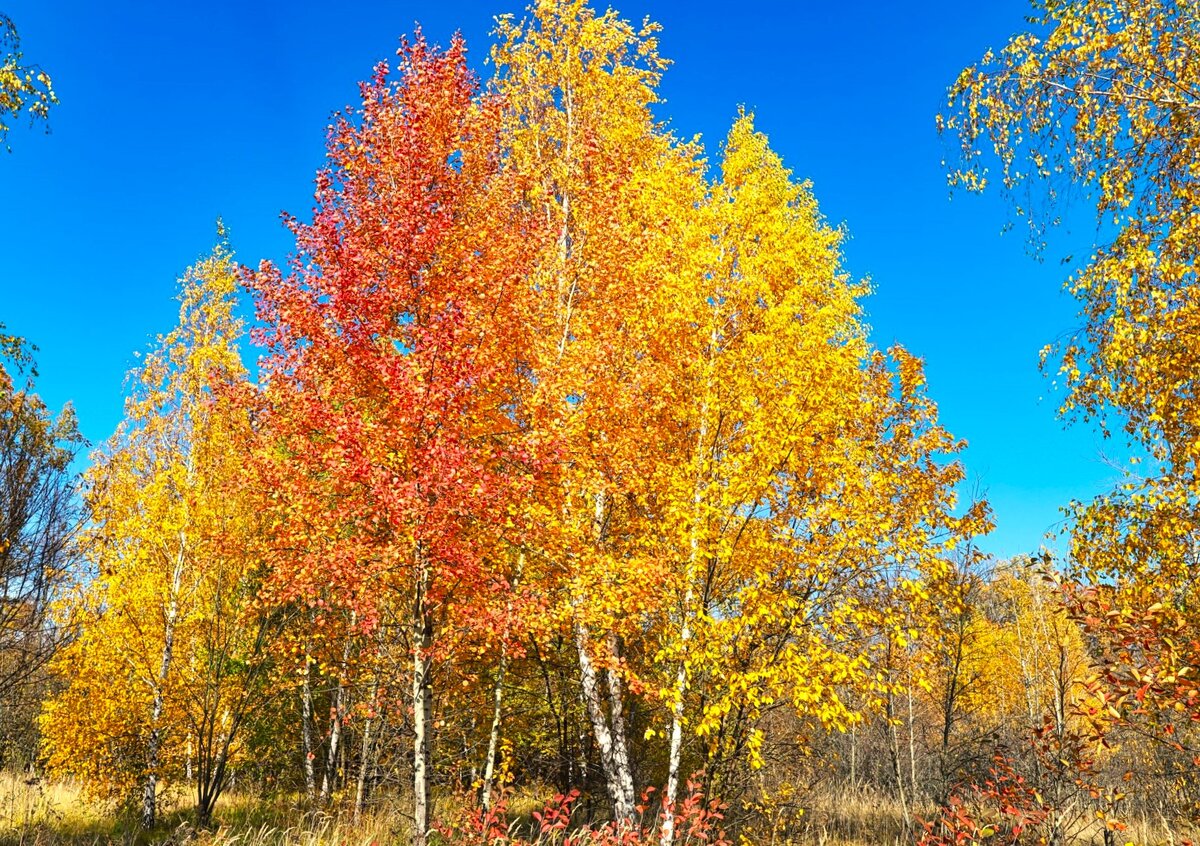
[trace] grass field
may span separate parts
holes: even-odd
[[[69,783],[25,779],[0,773],[0,846],[147,846],[157,844],[204,846],[378,846],[408,842],[408,822],[397,808],[381,806],[355,824],[349,812],[303,810],[295,800],[266,801],[234,794],[221,799],[212,829],[198,832],[190,823],[191,813],[185,796],[165,805],[158,828],[145,832],[132,815],[85,801],[76,787]],[[809,797],[798,832],[772,840],[766,846],[898,846],[915,843],[916,834],[906,826],[901,805],[891,797],[867,790],[836,795],[819,793]],[[1135,820],[1113,843],[1179,846],[1188,840],[1152,819]],[[514,795],[510,803],[516,827],[524,826],[546,798],[530,791]],[[1072,841],[1079,845],[1104,842],[1099,836]],[[553,846],[555,838],[535,839],[534,843]],[[455,811],[445,803],[439,809],[444,816]]]

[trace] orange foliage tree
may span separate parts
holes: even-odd
[[[512,311],[512,291],[522,276],[521,231],[479,201],[490,191],[505,191],[497,170],[497,103],[479,95],[459,39],[441,52],[419,37],[403,45],[395,74],[383,63],[362,87],[361,109],[339,118],[329,133],[328,167],[317,178],[317,204],[311,224],[290,221],[299,252],[288,275],[268,263],[246,278],[266,327],[259,337],[271,351],[263,366],[266,442],[258,468],[268,482],[276,523],[269,594],[275,603],[306,605],[317,628],[330,623],[332,608],[352,612],[355,629],[370,632],[392,608],[405,622],[405,639],[411,655],[414,844],[423,844],[428,831],[433,683],[436,658],[454,649],[446,635],[475,619],[470,611],[506,585],[507,548],[514,545],[512,496],[525,487],[526,452],[512,410],[515,387],[525,378],[512,357],[508,334],[521,332],[522,322]]]

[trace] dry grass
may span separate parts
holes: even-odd
[[[154,832],[143,832],[135,821],[85,801],[71,783],[47,783],[0,773],[0,846],[148,846],[153,843],[175,846],[369,846],[407,842],[409,832],[406,818],[399,808],[380,807],[356,825],[346,814],[303,811],[287,801],[270,802],[237,795],[223,798],[218,805],[215,830],[196,832],[188,821],[190,809],[181,801],[163,811],[163,824]],[[790,836],[773,838],[762,846],[908,846],[916,840],[898,801],[892,796],[871,791],[826,792],[806,797],[806,808],[799,829]],[[1135,819],[1117,842],[1177,846],[1183,839],[1161,820]],[[510,811],[522,819],[543,806],[551,793],[550,788],[525,788],[509,796]],[[453,813],[448,797],[438,806],[438,812]]]
[[[934,807],[918,807],[910,817],[913,823],[906,827],[904,809],[893,794],[865,789],[836,792],[819,792],[805,797],[806,810],[798,832],[789,839],[777,840],[769,846],[911,846],[918,840],[922,819],[934,819],[938,815]],[[1126,820],[1127,829],[1116,834],[1115,843],[1142,846],[1179,846],[1188,839],[1199,843],[1195,833],[1183,832],[1161,817],[1133,816]],[[1072,846],[1101,846],[1104,842],[1102,826],[1093,823],[1071,840]]]
[[[197,846],[369,846],[406,841],[408,832],[402,816],[384,807],[355,825],[347,815],[303,811],[285,802],[271,803],[235,795],[222,797],[217,806],[215,830],[197,832],[190,823],[190,808],[185,801],[165,802],[158,830],[144,832],[133,818],[122,818],[115,810],[85,801],[77,788],[69,783],[48,783],[0,774],[0,846],[147,846],[152,843]]]
[[[797,846],[898,846],[914,843],[911,827],[906,826],[904,810],[894,796],[867,790],[848,790],[839,792],[821,792],[806,797],[806,808],[798,835],[790,841]]]
[[[0,773],[0,841],[7,843],[26,843],[34,832],[51,832],[64,839],[82,839],[112,832],[116,825],[109,814],[83,801],[77,788],[71,784],[46,782],[40,779],[29,779],[9,773]]]

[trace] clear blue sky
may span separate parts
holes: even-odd
[[[40,346],[41,391],[52,405],[74,401],[84,433],[95,444],[107,437],[120,419],[125,374],[156,333],[168,331],[176,319],[175,278],[213,244],[215,218],[224,216],[241,262],[283,258],[290,246],[278,213],[307,214],[329,114],[355,99],[356,85],[418,20],[432,40],[443,42],[460,28],[478,66],[486,58],[493,15],[521,11],[521,0],[352,2],[85,2],[81,0],[0,0],[21,33],[23,51],[52,75],[61,103],[52,113],[52,134],[23,128],[11,134],[12,155],[0,153],[0,321]],[[877,291],[866,301],[874,341],[883,347],[898,341],[926,360],[931,392],[949,429],[971,443],[965,457],[970,483],[992,501],[999,527],[984,547],[1002,556],[1036,550],[1071,497],[1089,497],[1111,484],[1117,474],[1101,461],[1102,440],[1082,425],[1067,431],[1056,417],[1057,395],[1037,370],[1038,349],[1076,326],[1074,303],[1061,290],[1060,253],[1086,253],[1090,242],[1088,218],[1077,235],[1059,235],[1044,265],[1027,256],[1020,231],[1000,237],[1007,211],[995,197],[948,196],[934,122],[947,86],[963,66],[1022,26],[1027,0],[893,2],[659,2],[627,0],[618,9],[633,21],[648,15],[662,23],[661,51],[675,62],[665,78],[662,113],[682,136],[699,132],[714,153],[740,103],[747,106],[796,175],[811,179],[827,218],[848,227],[847,264],[853,275],[870,275]]]

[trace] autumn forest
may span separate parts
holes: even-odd
[[[245,256],[221,221],[177,283],[178,313],[129,375],[122,423],[103,444],[86,444],[70,406],[59,411],[40,397],[36,348],[0,309],[0,786],[0,839],[7,843],[492,846],[735,844],[1190,844],[1200,821],[1200,7],[1195,0],[1036,0],[1021,33],[948,80],[942,114],[928,117],[951,151],[943,172],[953,191],[1000,197],[1037,252],[1069,194],[1096,220],[1093,253],[1060,273],[1078,314],[1078,330],[1043,342],[1042,371],[1059,381],[1062,425],[1098,428],[1130,451],[1121,482],[1097,498],[1065,502],[1060,546],[1001,560],[981,546],[996,521],[985,494],[965,484],[964,443],[941,424],[918,351],[875,344],[863,304],[871,286],[845,269],[844,237],[743,108],[716,145],[681,137],[661,120],[659,28],[579,0],[537,0],[522,14],[497,18],[485,66],[469,63],[462,37],[440,44],[413,30],[390,61],[364,67],[355,105],[332,118],[311,209],[284,216],[292,253],[283,264]],[[0,137],[12,162],[56,117],[55,70],[24,54],[17,21],[0,14]]]

